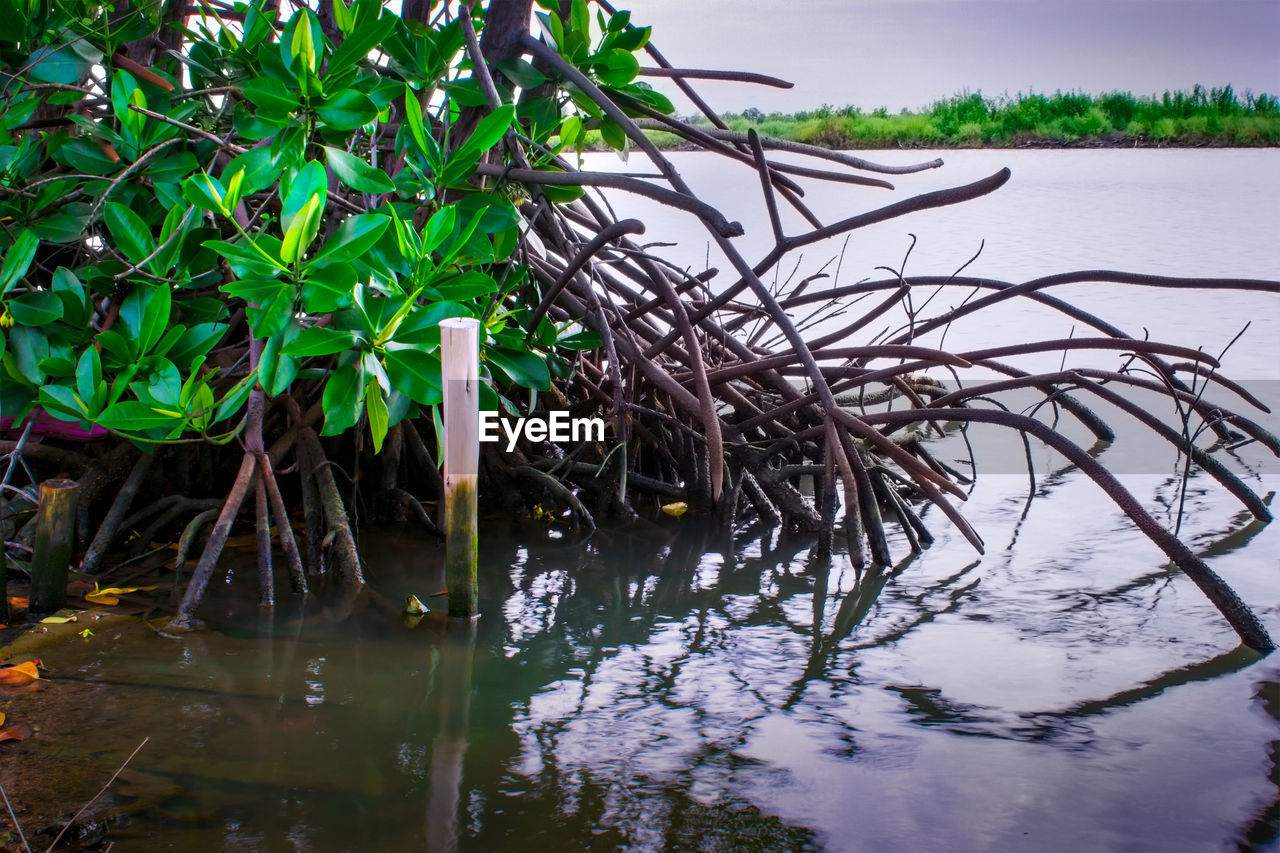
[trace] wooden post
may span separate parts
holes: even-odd
[[[479,321],[472,318],[450,318],[440,322],[443,388],[444,524],[446,539],[446,574],[448,590],[448,611],[450,616],[473,618],[478,615],[477,593],[477,480],[479,453]]]
[[[31,585],[29,608],[33,613],[44,613],[58,610],[65,605],[67,578],[75,531],[76,507],[80,485],[76,481],[65,479],[51,479],[43,482],[40,486],[31,570]]]

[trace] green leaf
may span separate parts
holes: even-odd
[[[376,382],[371,381],[367,385],[365,391],[365,399],[369,420],[370,430],[373,442],[375,454],[380,453],[381,447],[388,430],[388,410],[381,391]]]
[[[354,332],[347,330],[339,330],[322,327],[303,328],[294,339],[283,346],[281,350],[284,354],[297,357],[319,356],[336,354],[355,348],[359,339]]]
[[[272,336],[268,340],[263,350],[259,363],[258,371],[259,381],[268,396],[276,396],[286,391],[299,372],[297,359],[280,353],[281,347],[292,331],[297,328],[294,323],[284,331]]]
[[[19,381],[24,380],[32,385],[38,386],[45,381],[46,376],[39,366],[40,362],[49,356],[49,342],[43,331],[39,327],[16,326],[8,331],[9,357],[0,363]]]
[[[570,30],[588,39],[590,32],[590,17],[588,8],[585,0],[572,0],[570,16]]]
[[[181,335],[168,352],[168,357],[179,369],[188,370],[195,359],[205,356],[221,339],[228,328],[227,324],[210,322],[197,324],[183,330]]]
[[[464,145],[459,149],[459,156],[464,156],[461,152],[481,153],[490,149],[504,136],[511,126],[515,108],[511,105],[505,105],[498,108],[480,120],[475,129]]]
[[[286,233],[292,227],[294,219],[312,197],[318,195],[323,199],[327,197],[328,175],[322,163],[312,160],[299,170],[286,187],[282,186],[283,198],[281,220],[281,230]]]
[[[138,432],[160,427],[170,427],[183,420],[181,415],[156,410],[144,403],[133,401],[120,401],[109,407],[93,421],[101,427],[125,433]]]
[[[350,307],[352,303],[352,292],[357,280],[355,268],[351,264],[341,261],[325,261],[317,260],[307,266],[306,277],[302,284],[302,298],[304,310],[310,314],[324,314]]]
[[[424,405],[433,405],[442,402],[442,390],[441,367],[438,354],[412,347],[394,348],[388,345],[383,364],[393,388],[409,396],[414,402]]]
[[[457,220],[457,209],[453,206],[447,206],[437,211],[428,221],[423,230],[423,235],[421,251],[424,255],[433,251],[442,245],[446,239],[453,233]]]
[[[317,62],[316,39],[311,26],[313,15],[308,9],[301,9],[296,12],[294,17],[296,22],[289,48],[292,59],[297,60],[300,64],[300,81],[307,72],[314,72],[317,68]]]
[[[294,264],[301,260],[307,248],[318,232],[323,205],[322,197],[318,194],[311,197],[295,216],[282,241],[281,256],[286,263]]]
[[[15,323],[22,326],[39,327],[60,319],[64,311],[62,300],[53,291],[40,290],[25,293],[10,300],[7,305],[8,311]]]
[[[332,253],[340,251],[351,257],[360,257],[378,241],[391,223],[391,218],[380,214],[361,214],[346,218],[317,252],[315,257],[317,261]]]
[[[333,372],[326,382],[322,400],[325,417],[322,435],[338,435],[354,426],[359,419],[363,408],[363,371],[358,362],[341,367]]]
[[[182,185],[183,197],[190,203],[201,209],[216,212],[220,212],[229,217],[230,213],[224,207],[222,201],[226,194],[226,189],[219,181],[204,173],[189,177]]]
[[[272,300],[281,288],[290,288],[291,284],[272,278],[245,278],[223,284],[219,289],[229,296],[240,299],[250,303],[264,303]]]
[[[592,63],[591,67],[601,82],[609,86],[620,86],[628,84],[639,74],[639,63],[633,54],[627,50],[617,49],[611,49],[598,56]]]
[[[630,21],[631,13],[626,10],[620,10],[612,15],[608,20],[606,28],[608,32],[615,33],[624,30]]]
[[[0,295],[7,293],[26,273],[30,266],[39,243],[37,236],[31,230],[24,230],[17,239],[6,254],[3,263],[0,267]]]
[[[258,77],[247,82],[240,88],[244,95],[260,112],[268,116],[278,118],[284,117],[298,108],[299,104],[297,93],[291,91],[280,81],[271,77]]]
[[[246,314],[253,336],[259,338],[267,338],[283,330],[288,324],[293,315],[295,298],[294,287],[286,284],[280,287],[269,300],[256,306],[250,304],[246,309]]]
[[[69,387],[58,385],[44,385],[39,390],[39,405],[51,414],[57,415],[65,415],[78,419],[84,419],[89,416],[89,409],[82,399]]]
[[[501,369],[513,382],[523,387],[538,390],[547,390],[550,386],[550,375],[546,362],[538,356],[529,352],[503,347],[490,347],[484,351],[490,363]]]
[[[359,192],[381,193],[394,191],[394,184],[385,172],[372,166],[356,156],[337,148],[325,147],[326,160],[330,168],[344,184]]]
[[[335,24],[344,35],[350,35],[353,30],[355,21],[353,16],[347,5],[341,0],[333,0],[332,9]]]
[[[92,63],[81,57],[68,45],[44,45],[32,53],[26,64],[28,74],[36,80],[49,83],[78,85],[89,70]]]
[[[463,302],[479,297],[487,297],[498,291],[499,285],[491,276],[477,270],[469,270],[440,283],[436,287],[442,299],[451,302]]]
[[[129,261],[135,264],[140,262],[154,251],[156,245],[154,237],[143,219],[126,206],[115,202],[107,202],[104,211],[104,220],[115,244]]]
[[[555,342],[556,346],[572,350],[594,350],[603,345],[603,340],[598,332],[591,330],[586,330],[559,339]]]
[[[559,134],[562,145],[571,146],[577,146],[580,142],[580,138],[584,129],[582,120],[576,113],[566,118],[560,127]]]
[[[357,1],[355,8],[355,19],[352,30],[347,34],[342,43],[334,52],[328,63],[329,76],[343,71],[349,66],[366,58],[372,49],[381,44],[393,34],[400,19],[395,14],[384,14],[381,3],[368,2],[362,3]]]
[[[518,57],[508,57],[497,63],[497,70],[518,86],[524,89],[530,89],[535,88],[545,83],[547,78],[528,61]]]
[[[408,125],[411,135],[426,159],[428,165],[437,175],[443,168],[443,156],[439,146],[425,125],[422,111],[418,99],[418,95],[406,83],[405,90],[405,107],[406,115],[405,120]]]
[[[235,274],[244,278],[266,278],[284,270],[283,263],[277,265],[272,263],[274,245],[273,238],[260,234],[252,240],[244,240],[234,243],[218,240],[207,240],[203,245],[227,259]],[[255,249],[255,243],[262,251]]]
[[[76,369],[76,390],[81,400],[87,403],[93,400],[97,395],[103,379],[101,363],[98,351],[95,347],[90,346],[85,349],[78,361]]]
[[[604,116],[600,121],[600,133],[604,142],[617,151],[627,151],[630,141],[624,129],[610,118]]]
[[[138,355],[136,345],[132,339],[125,336],[113,329],[99,333],[96,338],[103,352],[111,357],[107,364],[117,367],[134,363]]]
[[[167,326],[171,307],[171,294],[168,284],[147,285],[139,284],[122,302],[119,316],[124,332],[133,339],[139,354],[147,354],[162,337]]]
[[[223,172],[223,179],[228,180],[237,173],[243,174],[240,190],[242,197],[258,192],[270,186],[279,178],[283,166],[279,158],[273,157],[270,148],[265,146],[251,149],[232,160]]]
[[[348,131],[357,129],[371,122],[377,117],[378,108],[366,94],[357,90],[347,89],[329,98],[317,110],[317,114],[324,123],[334,129]]]
[[[613,42],[613,46],[622,50],[635,51],[645,46],[649,40],[652,32],[652,26],[632,27],[621,32]]]
[[[549,37],[553,46],[558,50],[563,47],[565,40],[563,26],[558,16],[553,12],[537,12],[536,15],[543,27],[545,35]]]

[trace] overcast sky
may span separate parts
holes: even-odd
[[[1146,95],[1172,89],[1231,84],[1239,91],[1280,93],[1280,0],[634,0],[618,4],[632,10],[633,23],[654,25],[654,42],[675,65],[760,71],[788,79],[797,85],[789,91],[736,84],[703,83],[701,87],[717,108],[736,111],[753,105],[766,111],[810,108],[823,104],[916,108],[965,89],[991,95],[1078,89],[1092,93],[1118,89]],[[657,83],[664,92],[674,89],[669,83]]]

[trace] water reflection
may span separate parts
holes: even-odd
[[[128,833],[208,850],[864,849],[919,844],[964,849],[1149,847],[1155,849],[1274,843],[1280,809],[1276,772],[1280,670],[1243,649],[1184,577],[1166,572],[1145,543],[1069,471],[1037,481],[1047,499],[1025,503],[1022,477],[975,488],[967,509],[992,542],[1009,543],[980,561],[935,518],[936,545],[893,566],[857,573],[841,550],[820,558],[810,537],[751,528],[729,531],[675,519],[599,531],[585,544],[552,538],[545,525],[487,521],[481,580],[483,618],[474,626],[453,626],[433,613],[410,627],[393,604],[409,594],[439,604],[438,545],[384,529],[363,534],[373,589],[360,597],[282,603],[274,619],[246,637],[232,634],[257,612],[252,585],[220,587],[207,615],[213,631],[177,643],[125,633],[45,659],[62,674],[65,701],[94,708],[96,730],[153,735],[114,807],[137,807],[118,821],[118,850],[151,849]],[[1274,629],[1280,592],[1273,561],[1278,537],[1210,495],[1196,495],[1190,533]],[[111,771],[122,756],[43,732],[31,749],[81,750],[79,761]]]

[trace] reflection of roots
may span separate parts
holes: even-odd
[[[1274,799],[1261,809],[1242,833],[1238,841],[1240,848],[1250,850],[1270,848],[1280,837],[1280,738],[1270,742],[1268,753],[1270,768],[1268,779],[1277,789]],[[1280,681],[1264,681],[1258,693],[1259,701],[1280,726]]]

